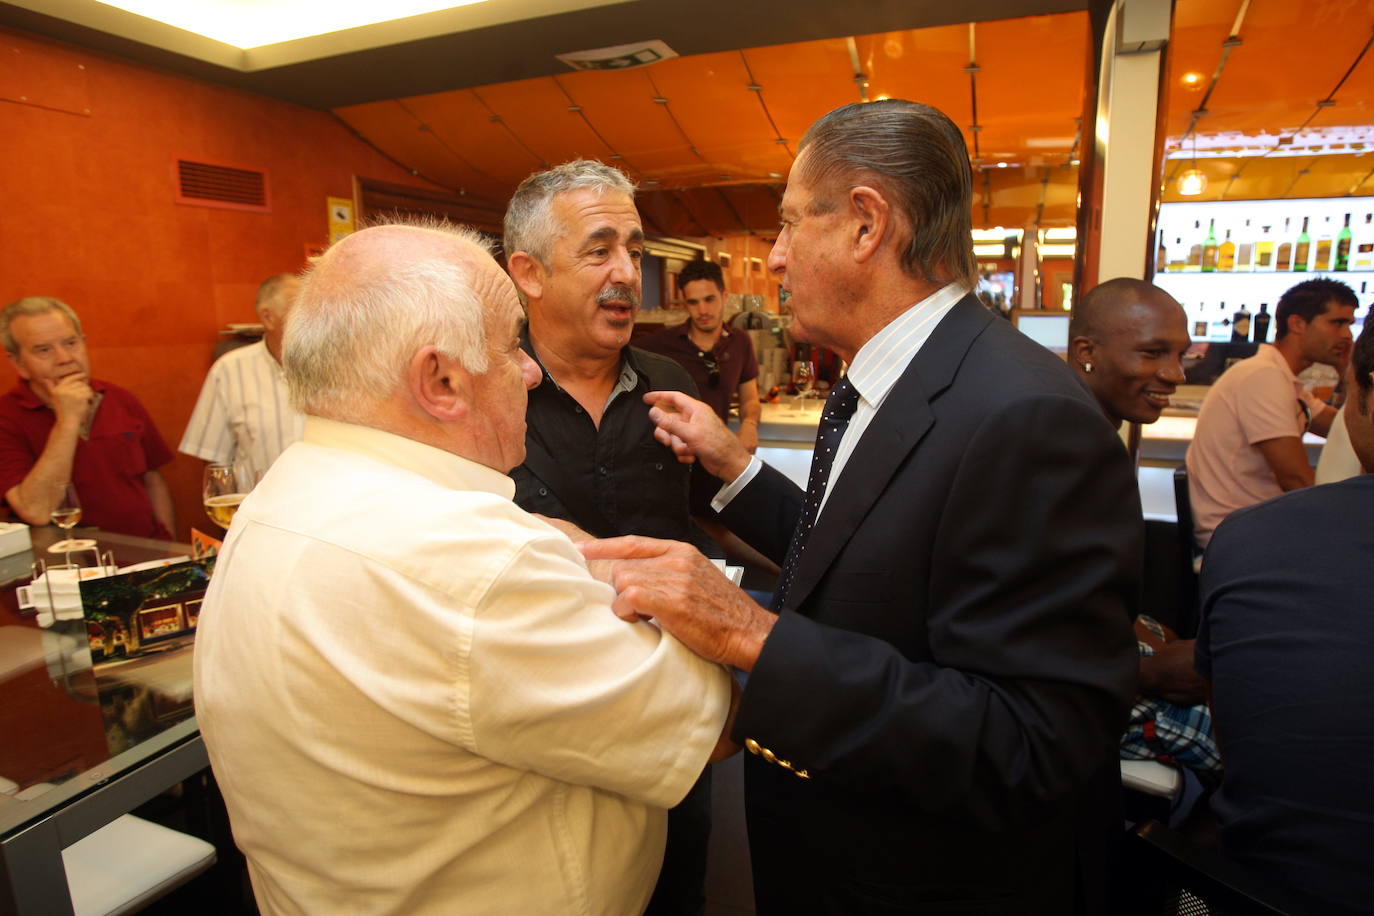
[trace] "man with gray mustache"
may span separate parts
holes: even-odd
[[[540,367],[540,383],[528,393],[526,461],[510,472],[516,484],[515,501],[524,510],[567,521],[600,538],[632,534],[702,543],[688,515],[689,468],[656,439],[643,397],[649,391],[676,390],[696,396],[697,390],[688,373],[671,359],[629,346],[640,301],[644,232],[634,201],[635,186],[618,170],[596,161],[576,160],[529,176],[512,195],[503,226],[508,270],[526,306],[528,320],[522,346]],[[701,913],[710,809],[709,769],[684,800],[670,812],[664,867],[647,913],[653,916]]]

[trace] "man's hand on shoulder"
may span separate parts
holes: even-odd
[[[586,542],[578,546],[590,561],[614,561],[613,584],[618,593],[612,609],[625,620],[656,619],[662,627],[703,658],[751,671],[777,617],[754,602],[694,547],[678,542],[631,536]]]
[[[734,481],[750,464],[750,453],[740,439],[726,427],[711,407],[680,392],[670,391],[655,391],[644,395],[644,401],[650,406],[649,417],[657,426],[654,434],[657,441],[672,448],[680,462],[698,461],[707,472],[725,482]]]
[[[536,513],[531,513],[534,517],[547,524],[566,536],[576,545],[595,540],[595,537],[569,520],[551,517]],[[613,586],[614,560],[587,560],[587,567],[593,578]]]

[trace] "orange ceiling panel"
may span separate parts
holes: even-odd
[[[342,108],[336,113],[376,146],[427,178],[499,205],[529,172],[580,155],[618,164],[642,185],[645,221],[665,231],[693,236],[775,232],[777,200],[804,130],[828,110],[861,99],[849,40],[841,38],[670,59],[646,68],[616,71],[584,71]],[[979,25],[974,30],[978,56],[979,142],[984,160],[1033,165],[1067,161],[1081,107],[1087,47],[1085,13],[1069,13]],[[936,105],[972,136],[968,26],[943,26],[855,37],[853,44],[869,97],[906,97]],[[990,210],[1012,199],[1041,201],[1042,186],[1014,193],[1016,181],[1028,181],[1026,170],[998,170]],[[1027,78],[1028,53],[1063,65],[1034,70],[1034,79]]]
[[[969,65],[968,26],[959,25],[865,36],[856,39],[861,64],[869,78],[869,97],[905,98],[931,105],[941,110],[963,129],[966,141],[972,151],[972,138],[969,128],[972,122],[969,76],[964,70]]]

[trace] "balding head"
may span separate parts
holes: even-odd
[[[295,305],[286,321],[283,361],[294,404],[305,413],[358,423],[371,423],[386,402],[404,396],[406,368],[418,350],[430,344],[475,375],[485,372],[489,364],[486,304],[500,300],[501,284],[513,302],[513,291],[477,232],[435,223],[427,226],[389,225],[375,227],[350,235],[327,251],[307,273]]]
[[[1131,278],[1116,278],[1098,285],[1088,292],[1074,308],[1071,319],[1069,333],[1070,337],[1100,337],[1118,324],[1133,307],[1139,305],[1169,313],[1181,307],[1171,295],[1162,289],[1145,281]]]
[[[1185,311],[1168,293],[1142,280],[1122,278],[1105,282],[1092,290],[1076,305],[1070,324],[1069,363],[1093,392],[1106,414],[1115,422],[1153,423],[1158,419],[1177,386],[1183,383],[1182,357],[1190,345]]]

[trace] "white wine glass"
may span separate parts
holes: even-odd
[[[207,515],[214,524],[226,530],[230,525],[239,506],[250,488],[244,481],[246,474],[240,474],[234,465],[213,462],[205,467],[203,479],[203,502]]]
[[[80,521],[82,514],[81,504],[74,487],[70,482],[55,486],[55,499],[51,514],[53,524],[64,530],[66,536],[49,547],[53,552],[70,551],[76,546],[76,542],[71,539],[70,532]]]

